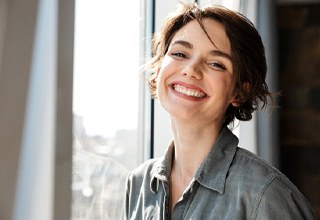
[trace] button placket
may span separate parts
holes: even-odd
[[[168,182],[162,181],[163,188],[165,193],[164,192],[164,197],[163,212],[163,219],[169,219],[169,215],[170,211],[169,206],[169,187],[167,183]]]

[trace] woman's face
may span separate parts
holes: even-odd
[[[169,112],[172,117],[193,121],[197,123],[212,123],[214,122],[223,123],[226,110],[230,103],[235,102],[234,94],[235,86],[235,77],[233,74],[233,67],[231,59],[231,48],[229,40],[224,30],[223,25],[211,19],[205,18],[203,22],[205,29],[214,43],[214,45],[209,39],[197,21],[191,21],[180,29],[174,36],[170,44],[167,52],[158,71],[157,82],[157,96],[164,109]]]

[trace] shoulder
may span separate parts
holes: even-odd
[[[249,151],[239,147],[238,146],[233,160],[232,168],[239,169],[245,171],[249,175],[251,174],[257,178],[261,177],[263,181],[267,178],[273,179],[277,176],[284,176],[278,169],[271,165],[266,161],[255,154]]]
[[[150,181],[152,177],[154,170],[156,167],[158,163],[159,159],[149,159],[140,165],[136,168],[130,171],[128,175],[127,182],[128,183],[141,185],[143,181]]]
[[[291,191],[293,193],[298,196],[302,196],[302,195],[295,185],[279,170],[271,165],[267,162],[258,156],[242,148],[238,148],[232,165],[230,169],[234,169],[238,173],[240,173],[243,177],[242,181],[246,181],[244,179],[251,182],[253,186],[256,186],[256,189],[260,191],[261,194],[265,193],[265,191],[269,190],[283,190],[283,192]]]
[[[137,214],[142,213],[143,205],[145,202],[150,200],[151,191],[150,187],[150,183],[153,176],[153,171],[157,163],[158,159],[150,159],[145,162],[136,168],[129,172],[126,182],[126,188],[125,207],[124,209],[125,219],[137,219]]]
[[[229,177],[232,181],[236,182],[240,185],[244,184],[244,185],[248,186],[250,190],[255,191],[253,190],[260,191],[264,187],[268,185],[276,178],[286,179],[284,175],[277,169],[258,156],[244,149],[237,147],[232,163],[229,169]]]
[[[145,173],[146,172],[153,170],[154,167],[156,166],[160,159],[158,158],[153,158],[155,159],[150,159],[144,162],[137,167],[130,171],[131,174],[135,176],[137,175],[138,176]]]
[[[268,185],[266,185],[260,195],[257,197],[255,205],[256,207],[256,212],[252,214],[257,217],[255,219],[259,219],[263,217],[267,217],[270,219],[274,219],[275,217],[285,219],[306,219],[310,220],[315,219],[313,211],[307,200],[301,192],[283,175],[279,175],[274,178]]]
[[[254,194],[254,199],[252,213],[253,219],[273,219],[277,218],[290,219],[315,219],[311,208],[308,202],[301,192],[297,188],[283,173],[256,155],[242,148],[238,148],[234,158],[234,162],[230,169],[239,174],[238,178],[240,185],[247,185]]]

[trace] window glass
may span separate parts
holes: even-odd
[[[72,212],[72,219],[76,220],[81,219],[121,219],[121,215],[124,193],[124,185],[127,172],[137,166],[140,162],[142,150],[138,148],[138,134],[139,72],[139,51],[141,45],[139,41],[140,25],[140,0],[124,0],[118,1],[96,0],[76,0],[75,31],[74,78],[74,96],[73,111],[74,115],[73,174],[72,189],[73,193]]]

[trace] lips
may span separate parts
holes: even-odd
[[[208,95],[203,91],[199,88],[195,86],[191,85],[187,85],[183,83],[173,83],[172,85],[171,83],[171,88],[176,92],[178,93],[186,96],[195,98],[200,99],[207,97]]]

